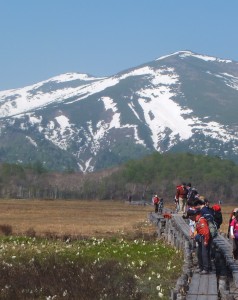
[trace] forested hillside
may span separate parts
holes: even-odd
[[[104,199],[113,200],[117,199],[126,200],[131,193],[133,200],[144,200],[150,202],[152,194],[155,192],[166,200],[173,201],[176,186],[182,182],[191,182],[198,190],[200,194],[204,195],[213,202],[220,200],[227,202],[231,202],[238,201],[238,167],[234,162],[214,157],[199,155],[195,155],[187,153],[183,154],[161,154],[155,153],[140,160],[133,160],[118,168],[104,170],[103,172],[84,174],[70,171],[62,173],[56,172],[48,172],[39,162],[29,166],[25,166],[4,163],[0,165],[0,198],[22,198],[63,199]]]

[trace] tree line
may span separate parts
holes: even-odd
[[[0,164],[0,198],[60,199],[113,200],[126,200],[130,194],[133,200],[141,200],[150,202],[153,193],[157,193],[161,197],[168,200],[173,200],[175,194],[176,186],[182,182],[191,182],[196,187],[200,194],[204,195],[212,202],[220,200],[227,202],[233,202],[238,201],[238,166],[233,162],[229,160],[225,160],[215,157],[185,153],[171,153],[161,154],[156,152],[141,159],[128,161],[127,163],[118,167],[88,174],[79,173],[69,170],[66,172],[55,172],[46,170],[40,162],[25,166],[18,164],[14,164],[4,163]]]

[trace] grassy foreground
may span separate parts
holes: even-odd
[[[135,240],[117,239],[90,239],[70,242],[70,241],[51,240],[32,238],[21,238],[12,237],[1,239],[0,252],[1,259],[0,266],[0,299],[104,299],[168,299],[169,293],[180,273],[182,260],[180,254],[175,250],[157,241],[146,241],[142,239]]]
[[[75,299],[79,300],[120,299],[168,299],[170,292],[180,274],[183,261],[182,254],[157,239],[154,226],[147,221],[147,214],[153,210],[153,206],[141,206],[129,205],[125,203],[105,201],[101,202],[75,201],[39,201],[17,200],[1,200],[0,205],[0,229],[2,233],[0,237],[0,299]]]

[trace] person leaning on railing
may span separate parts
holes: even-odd
[[[211,269],[211,264],[210,253],[211,241],[209,228],[207,220],[202,216],[200,210],[195,210],[189,209],[187,213],[188,218],[195,222],[195,226],[196,234],[194,238],[198,244],[197,251],[198,264],[199,264],[197,271],[201,274],[208,274],[210,269]]]

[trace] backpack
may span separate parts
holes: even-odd
[[[221,223],[222,225],[223,219],[221,211],[214,211],[214,220],[217,225],[218,228],[220,228]]]
[[[202,214],[203,217],[207,220],[210,232],[210,234],[211,238],[215,238],[218,234],[218,229],[216,223],[214,219],[214,210],[212,208],[208,207],[206,209],[206,213]]]
[[[210,230],[210,234],[211,238],[215,238],[218,234],[218,230],[215,222],[214,222],[210,220],[206,221],[208,222],[209,230]]]
[[[221,224],[222,224],[223,220],[223,218],[220,205],[216,204],[212,206],[212,208],[214,212],[214,220],[217,225],[218,230],[219,229]]]

